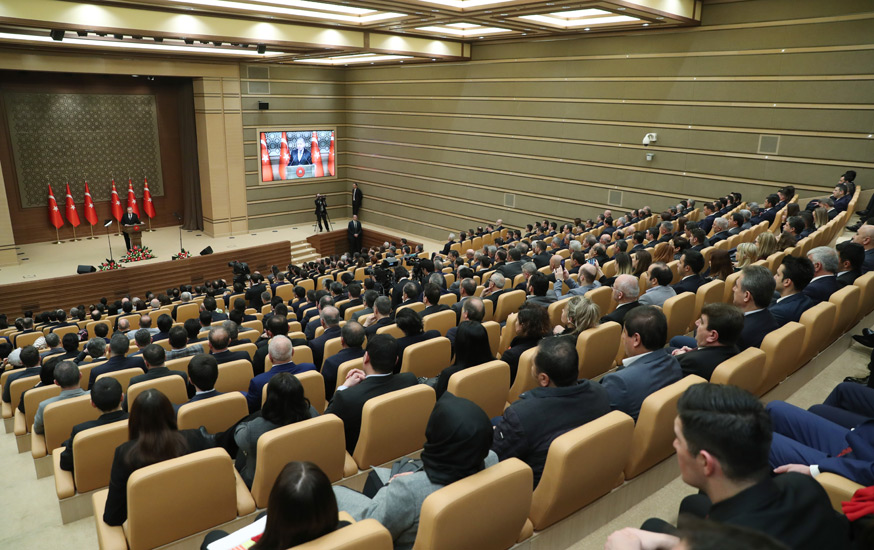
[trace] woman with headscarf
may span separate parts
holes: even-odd
[[[333,486],[339,509],[352,515],[356,521],[371,518],[376,519],[389,530],[392,535],[395,550],[411,549],[415,541],[422,504],[429,495],[445,486],[469,476],[497,463],[497,457],[490,449],[494,431],[489,419],[479,406],[468,400],[446,393],[437,402],[428,422],[426,430],[426,441],[421,457],[421,466],[416,465],[416,471],[396,475],[389,480],[391,470],[382,468],[375,469],[376,473],[385,484],[372,498],[342,486]]]

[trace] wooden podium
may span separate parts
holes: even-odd
[[[129,236],[131,248],[136,247],[142,247],[142,230],[140,229],[140,225],[122,226],[122,231]]]

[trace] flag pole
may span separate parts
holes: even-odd
[[[52,244],[61,244],[61,242],[59,236],[58,229],[56,226],[56,241]]]
[[[93,224],[92,226],[89,222],[89,227],[91,235],[92,236],[88,237],[89,240],[93,239],[97,239],[96,238],[93,234]]]
[[[118,231],[115,236],[120,236],[121,234],[120,223],[121,222],[117,220],[117,231]]]
[[[148,228],[148,232],[151,232],[156,231],[151,228],[151,218],[147,216]]]
[[[76,230],[75,226],[71,229],[73,229],[73,238],[71,241],[79,241],[82,239],[77,238],[76,235]]]

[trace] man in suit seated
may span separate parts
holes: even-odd
[[[506,277],[500,273],[494,272],[489,278],[483,291],[481,298],[489,300],[493,302],[493,311],[497,308],[497,304],[500,297],[504,293],[506,284]]]
[[[132,342],[137,346],[138,351],[128,356],[130,357],[136,357],[141,356],[144,348],[152,343],[152,335],[145,329],[139,329],[135,331],[131,331],[127,334],[133,334]]]
[[[450,307],[456,314],[457,325],[460,320],[462,308],[465,301],[474,296],[477,285],[473,278],[467,278],[462,280],[459,289],[459,300]]]
[[[512,282],[516,276],[522,273],[522,267],[525,262],[522,259],[522,252],[520,247],[511,247],[508,252],[508,263],[498,266],[496,270]]]
[[[190,396],[192,391],[188,385],[188,376],[185,372],[179,371],[171,370],[165,366],[165,358],[166,356],[164,348],[156,344],[150,344],[144,348],[142,355],[148,368],[145,374],[134,376],[130,381],[131,386],[135,384],[168,376],[177,376],[181,377],[185,384],[186,388]],[[123,404],[123,410],[128,410],[128,405],[126,397]]]
[[[714,245],[720,241],[728,239],[731,236],[729,232],[729,221],[724,218],[720,217],[715,219],[713,225],[716,231],[716,233],[709,238],[710,245]]]
[[[743,214],[737,212],[732,214],[729,220],[729,225],[728,234],[731,236],[739,234],[742,230],[742,226],[744,225],[745,221]]]
[[[319,318],[321,325],[324,329],[323,333],[319,336],[309,340],[307,345],[311,348],[313,354],[314,362],[317,366],[322,364],[324,357],[324,349],[327,341],[341,336],[341,332],[339,310],[333,306],[326,306],[321,310]]]
[[[528,278],[527,287],[527,291],[528,295],[526,299],[527,303],[533,303],[545,308],[558,299],[553,293],[549,293],[549,281],[546,275],[539,272],[535,272]]]
[[[321,312],[328,307],[335,307],[335,301],[330,295],[322,295],[318,301],[318,305],[309,321],[304,320],[304,331],[307,341],[309,341],[315,338],[315,333],[318,327],[322,326],[321,317]]]
[[[534,470],[534,487],[538,484],[544,468],[549,447],[553,440],[565,433],[610,412],[610,405],[608,393],[603,386],[585,379],[578,380],[578,358],[573,337],[559,336],[541,340],[533,361],[532,372],[537,381],[537,387],[522,394],[518,400],[505,410],[495,429],[492,449],[502,461],[515,456],[527,463]]]
[[[684,292],[689,292],[696,293],[698,288],[706,282],[705,278],[701,277],[700,273],[704,266],[704,259],[701,253],[691,249],[687,249],[681,256],[678,265],[678,269],[681,277],[680,281],[672,286],[676,294],[680,294]]]
[[[601,323],[612,321],[622,324],[627,314],[634,309],[641,305],[638,300],[639,292],[639,282],[638,278],[631,275],[624,274],[617,277],[612,286],[612,297],[617,303],[616,309],[608,315],[604,315],[600,320]]]
[[[379,296],[379,294],[376,290],[368,289],[363,293],[363,300],[365,308],[352,314],[351,320],[361,323],[365,319],[372,314],[375,301]]]
[[[389,325],[393,324],[393,320],[391,316],[391,299],[386,296],[379,296],[374,302],[373,313],[367,317],[363,324],[368,339],[375,335],[378,329]]]
[[[423,302],[426,308],[417,314],[423,319],[431,314],[449,310],[452,308],[444,304],[440,304],[439,301],[441,295],[439,286],[431,282],[424,284],[423,297]]]
[[[188,333],[184,327],[176,325],[170,329],[170,337],[167,339],[172,349],[166,352],[166,360],[170,360],[197,354],[203,353],[203,346],[189,346]]]
[[[34,434],[44,434],[44,416],[45,408],[50,404],[84,395],[88,392],[81,389],[80,384],[81,374],[77,366],[70,360],[61,360],[55,366],[53,370],[54,384],[60,387],[61,391],[59,395],[47,399],[40,402],[34,417],[32,429]]]
[[[467,320],[482,323],[485,313],[484,301],[479,297],[473,296],[466,300],[461,309],[461,316],[458,324]],[[458,327],[456,326],[450,328],[445,336],[449,339],[454,351],[454,344],[457,333]]]
[[[105,338],[96,337],[89,340],[84,349],[73,361],[78,365],[85,364],[85,360],[87,357],[91,357],[90,363],[94,364],[98,362],[106,360],[106,350],[107,344]]]
[[[647,272],[647,276],[650,286],[640,298],[639,302],[644,305],[650,305],[662,307],[665,301],[670,298],[676,296],[676,293],[670,285],[673,278],[673,272],[664,262],[657,262],[650,265]]]
[[[362,288],[360,284],[355,281],[347,286],[347,289],[349,300],[344,304],[339,307],[339,315],[341,319],[345,319],[345,314],[348,308],[363,305],[362,292]]]
[[[840,267],[839,258],[836,250],[825,246],[820,246],[809,251],[807,257],[812,262],[814,269],[813,277],[808,285],[804,288],[803,293],[811,299],[814,306],[823,301],[828,301],[831,295],[839,289],[836,274]]]
[[[128,413],[122,410],[122,401],[124,396],[120,382],[112,377],[106,377],[96,382],[90,393],[92,406],[101,411],[101,415],[96,419],[83,422],[75,425],[72,429],[70,437],[62,444],[63,450],[60,456],[60,469],[70,472],[74,472],[73,442],[76,435],[88,429],[113,423],[128,418]]]
[[[448,254],[452,245],[456,243],[455,239],[456,235],[453,233],[449,233],[447,240],[441,252],[444,256]]]
[[[667,338],[667,319],[660,309],[653,306],[641,306],[633,309],[624,316],[623,341],[626,356],[620,369],[603,377],[600,382],[607,391],[612,409],[624,412],[632,417],[636,421],[643,401],[648,395],[681,379],[682,373],[679,362],[664,349]]]
[[[532,259],[538,269],[547,266],[552,255],[547,250],[547,246],[545,242],[541,240],[539,240],[534,243],[534,250],[535,254]]]
[[[412,373],[393,374],[397,358],[397,343],[392,336],[385,334],[369,336],[364,359],[363,370],[355,369],[349,372],[343,385],[338,388],[325,412],[329,414],[336,414],[344,423],[345,440],[347,452],[353,453],[357,444],[361,425],[363,407],[367,400],[384,394],[413,386],[418,382],[416,376]]]
[[[112,336],[109,347],[110,353],[108,360],[93,368],[90,373],[88,389],[92,388],[98,376],[105,373],[115,372],[130,368],[140,368],[145,372],[146,368],[144,363],[142,357],[126,357],[127,352],[129,351],[130,341],[125,335],[116,333]]]
[[[765,266],[745,266],[735,282],[733,290],[733,303],[744,312],[744,324],[742,332],[737,344],[740,352],[750,347],[759,347],[767,334],[780,327],[768,308],[776,286],[775,280],[771,273]]]
[[[836,274],[837,281],[840,289],[854,283],[857,278],[861,276],[862,272],[862,266],[865,259],[866,252],[861,244],[850,241],[844,241],[835,245],[839,256],[839,270]]]
[[[268,345],[268,353],[273,365],[270,371],[255,375],[250,382],[248,392],[243,392],[247,400],[250,413],[260,410],[261,406],[263,388],[275,374],[286,372],[292,374],[297,374],[312,370],[318,370],[313,363],[304,363],[296,364],[292,361],[294,353],[292,343],[287,336],[277,335],[272,337]]]
[[[734,385],[696,384],[689,388],[678,402],[678,415],[674,423],[675,446],[682,479],[701,493],[684,498],[680,510],[714,522],[744,527],[774,537],[789,548],[797,550],[844,549],[849,547],[849,526],[846,518],[833,509],[826,493],[820,484],[806,476],[791,474],[772,476],[768,455],[771,445],[771,423],[760,401],[754,396]],[[664,533],[675,533],[676,529],[662,520],[651,519],[644,522],[643,529]]]
[[[324,380],[326,397],[329,401],[334,393],[336,386],[338,369],[343,363],[363,357],[364,353],[363,346],[365,338],[364,328],[358,323],[354,321],[349,321],[342,327],[340,332],[341,344],[341,350],[334,355],[324,359],[321,371]]]
[[[214,356],[207,354],[201,354],[192,358],[188,366],[188,373],[191,386],[194,391],[194,395],[185,403],[179,406],[173,405],[177,412],[184,405],[217,396],[222,395],[222,392],[218,392],[214,387],[218,377],[218,364]]]
[[[789,322],[798,322],[802,314],[808,309],[813,306],[813,302],[802,292],[813,277],[814,269],[812,264],[808,258],[798,258],[788,255],[783,258],[775,276],[776,290],[780,297],[768,307],[779,327]]]
[[[587,263],[580,267],[578,274],[580,283],[570,278],[570,273],[566,270],[555,270],[556,281],[553,287],[552,293],[557,300],[579,295],[584,295],[591,290],[601,287],[601,283],[597,279],[601,268],[596,264],[591,264]],[[564,284],[567,284],[569,291],[565,294],[562,293]]]
[[[736,344],[743,330],[744,320],[742,312],[735,306],[718,302],[703,306],[701,316],[697,321],[694,342],[686,342],[686,337],[678,337],[671,340],[672,347],[677,343],[684,345],[671,354],[677,358],[684,375],[695,374],[710,381],[713,372],[718,365],[739,353]]]
[[[861,267],[861,272],[864,273],[874,270],[874,225],[866,224],[860,227],[852,239],[852,242],[856,243],[862,246],[864,250],[864,258]]]
[[[708,202],[703,205],[702,209],[704,217],[701,221],[699,226],[705,233],[705,234],[709,233],[713,225],[714,221],[718,215],[715,209],[715,205],[711,202]]]
[[[236,351],[231,351],[228,349],[230,341],[230,335],[227,329],[222,326],[210,327],[208,337],[210,352],[215,358],[218,364],[222,364],[238,360],[245,360],[251,362],[251,358],[247,352],[242,350]]]
[[[225,314],[217,311],[217,303],[215,298],[211,296],[207,296],[203,301],[201,305],[201,311],[206,311],[209,315],[212,322],[227,320],[228,316]]]

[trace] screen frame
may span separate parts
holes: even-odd
[[[333,176],[327,174],[321,177],[283,179],[279,179],[271,181],[263,181],[261,176],[260,147],[260,134],[264,133],[285,131],[283,132],[330,131],[334,132],[335,150],[335,163],[339,155],[338,143],[339,139],[337,125],[327,125],[313,124],[315,125],[295,126],[259,126],[255,128],[256,132],[256,137],[255,141],[256,151],[255,158],[257,167],[255,171],[258,183],[258,186],[295,185],[308,184],[319,182],[335,181],[340,179],[338,166],[335,164],[335,175]]]

